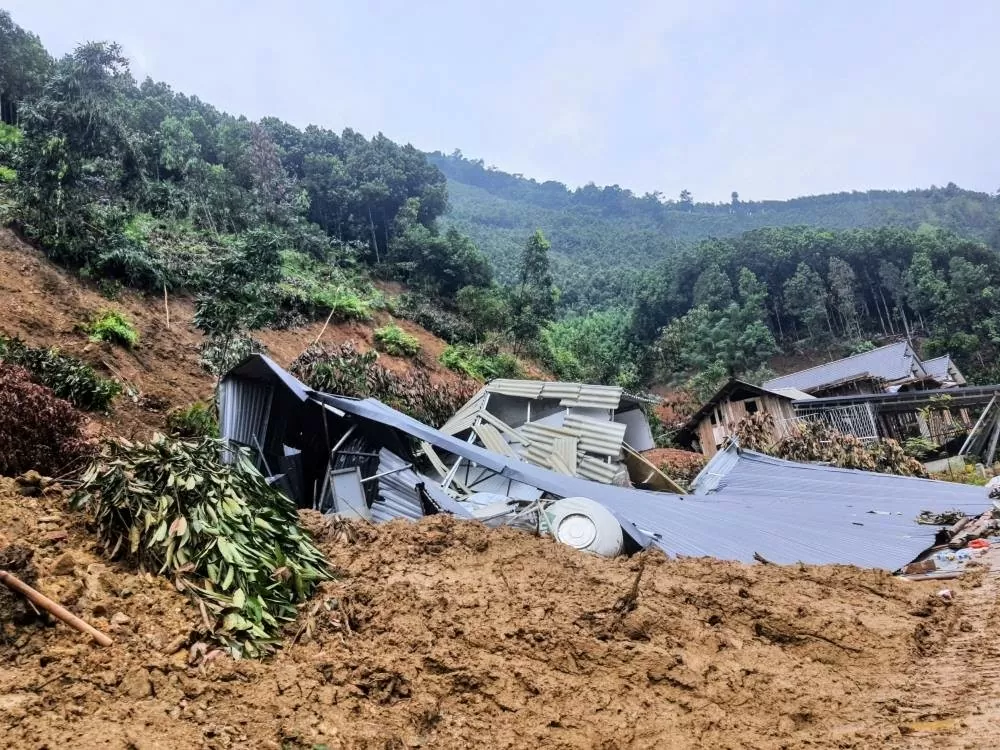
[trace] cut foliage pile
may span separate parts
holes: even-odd
[[[423,370],[412,370],[407,374],[399,374],[379,364],[377,351],[360,352],[349,342],[334,347],[312,346],[292,363],[291,370],[293,374],[314,389],[333,394],[360,398],[371,397],[432,426],[441,426],[476,392],[474,383],[462,382],[454,387],[434,383]]]
[[[111,558],[122,557],[134,564],[172,578],[176,587],[197,599],[211,637],[235,655],[258,656],[267,652],[278,639],[282,626],[297,617],[297,605],[308,597],[315,583],[330,576],[322,555],[300,529],[294,503],[270,487],[245,455],[234,451],[231,465],[219,463],[225,444],[209,437],[198,441],[173,440],[159,435],[149,444],[134,444],[124,440],[107,442],[96,462],[86,472],[72,502],[92,514],[101,541]]]
[[[106,411],[114,398],[123,388],[115,381],[101,377],[88,365],[72,357],[60,353],[54,348],[31,347],[19,338],[0,335],[0,360],[25,368],[36,382],[51,389],[57,397],[66,399],[77,408],[94,411]]]
[[[33,469],[45,474],[56,475],[91,453],[92,449],[82,432],[85,417],[67,401],[56,396],[53,391],[32,381],[30,373],[24,368],[0,362],[0,475],[15,475]]]

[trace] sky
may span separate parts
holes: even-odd
[[[1000,188],[1000,108],[994,47],[1000,35],[1000,4],[994,0],[837,0],[833,2],[666,0],[507,2],[342,0],[170,0],[0,0],[18,24],[38,34],[50,52],[59,55],[88,40],[120,42],[138,79],[150,76],[229,112],[255,118],[274,115],[301,127],[310,124],[384,135],[427,151],[455,149],[503,170],[574,186],[616,184],[640,194],[658,190],[670,198],[687,188],[697,200],[726,201],[734,190],[745,200],[776,199],[848,190],[899,189],[948,184],[992,192]]]

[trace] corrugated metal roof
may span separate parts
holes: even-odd
[[[936,528],[916,524],[913,520],[921,510],[940,512],[957,507],[973,515],[987,510],[990,504],[982,488],[799,464],[750,453],[719,452],[701,476],[716,475],[714,493],[684,496],[628,489],[567,476],[492,452],[440,432],[372,399],[355,400],[307,391],[310,396],[358,417],[411,436],[492,471],[507,480],[531,485],[558,497],[581,496],[598,501],[614,513],[633,540],[642,545],[652,542],[674,555],[707,555],[750,562],[755,551],[778,563],[842,563],[896,570],[932,545]],[[580,472],[617,472],[616,467],[586,456],[580,459]],[[407,498],[399,498],[403,513]]]
[[[787,387],[783,387],[781,388],[769,389],[771,393],[793,400],[805,400],[814,399],[815,397],[795,388]]]
[[[564,406],[572,406],[613,410],[618,408],[623,392],[621,387],[593,385],[581,385],[575,398],[565,398],[559,403]]]
[[[416,485],[427,480],[411,469],[403,469],[408,463],[384,448],[379,453],[378,473],[400,469],[402,470],[379,478],[379,492],[377,500],[372,503],[370,510],[372,519],[377,522],[384,522],[399,518],[414,520],[424,517],[423,508]]]
[[[597,420],[570,414],[564,420],[564,429],[578,436],[581,449],[587,453],[614,458],[620,458],[625,432],[627,428],[625,424],[614,422]]]
[[[621,387],[564,382],[503,379],[498,379],[486,384],[485,391],[508,396],[535,399],[541,398],[559,400],[561,406],[574,406],[607,409],[616,409],[619,405],[624,391]]]
[[[544,383],[540,381],[519,380],[507,379],[496,379],[487,384],[485,388],[488,392],[500,394],[509,396],[536,399],[541,396]]]
[[[610,464],[588,456],[578,456],[577,474],[586,479],[604,484],[610,484],[619,472],[619,467],[614,464]]]
[[[913,377],[914,367],[919,377],[925,374],[919,359],[907,342],[901,341],[893,344],[769,380],[762,385],[768,391],[780,388],[794,388],[805,391],[813,391],[826,385],[847,381],[866,376],[880,378],[889,382]]]
[[[923,366],[928,375],[934,378],[939,382],[943,384],[950,383],[956,383],[960,385],[965,385],[966,381],[960,370],[948,354],[943,356],[923,361]]]

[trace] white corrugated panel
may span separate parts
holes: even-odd
[[[475,395],[464,405],[441,427],[441,431],[451,435],[455,435],[471,427],[474,422],[470,420],[483,410],[487,402],[489,393],[484,389],[482,389]]]
[[[626,430],[626,425],[609,421],[600,421],[574,415],[568,415],[564,422],[564,428],[571,431],[579,436],[580,447],[584,452],[615,458],[619,457],[621,453],[621,447]]]
[[[617,409],[624,389],[615,386],[581,385],[575,401],[565,397],[560,405],[586,407],[590,408]]]
[[[497,379],[487,384],[485,390],[491,393],[495,393],[509,396],[536,399],[541,397],[543,386],[547,385],[541,381],[536,381],[508,379]]]
[[[606,484],[611,484],[619,470],[618,464],[610,464],[588,456],[580,456],[578,460],[577,474],[581,477]]]
[[[480,415],[483,421],[488,423],[495,427],[502,433],[512,442],[523,442],[527,439],[518,433],[515,429],[511,427],[498,418],[486,411],[482,411]]]
[[[528,423],[519,427],[518,432],[527,438],[531,445],[536,445],[543,446],[547,452],[551,453],[553,446],[554,440],[561,437],[577,437],[576,431],[563,427],[555,427],[538,423]]]
[[[547,446],[537,443],[531,445],[520,449],[520,455],[523,459],[540,466],[547,468],[550,466],[553,449],[551,445]]]
[[[575,472],[571,470],[562,457],[558,453],[553,453],[549,458],[549,468],[561,474],[569,476],[574,476]]]
[[[491,424],[482,423],[477,425],[473,429],[485,447],[491,451],[503,455],[513,457],[515,456],[514,452],[503,438],[498,430]]]
[[[567,473],[574,476],[576,471],[578,439],[570,437],[561,437],[555,439],[553,446],[553,457],[557,457],[562,465],[566,467],[567,471],[562,473]]]
[[[582,386],[577,383],[553,382],[543,384],[542,397],[552,399],[571,399],[575,401],[579,396]]]
[[[480,412],[473,412],[462,416],[457,415],[448,421],[445,425],[440,428],[440,431],[449,435],[457,435],[471,429],[480,418]]]

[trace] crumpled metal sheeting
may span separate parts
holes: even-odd
[[[766,494],[776,498],[841,500],[846,497],[863,499],[877,507],[880,501],[903,502],[912,510],[910,514],[914,519],[922,509],[932,510],[942,505],[977,513],[985,509],[983,488],[955,483],[787,461],[731,445],[712,458],[692,483],[691,490],[696,495],[721,495]]]
[[[755,551],[774,563],[846,564],[895,570],[909,562],[934,543],[934,528],[916,525],[911,514],[876,515],[867,513],[865,504],[843,499],[839,502],[782,500],[760,495],[746,495],[731,499],[712,496],[667,497],[661,503],[644,499],[627,492],[601,499],[604,505],[652,536],[655,544],[671,555],[709,556],[752,563]]]
[[[422,503],[416,487],[418,483],[429,481],[410,468],[378,478],[379,490],[378,498],[370,507],[372,518],[375,522],[384,522],[400,518],[418,520],[424,516]],[[400,469],[408,463],[386,449],[382,449],[379,453],[378,473]]]

